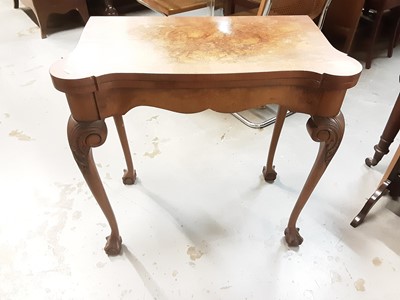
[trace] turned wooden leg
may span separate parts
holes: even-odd
[[[19,0],[14,0],[14,8],[19,8]]]
[[[281,131],[286,117],[287,111],[286,107],[279,106],[277,114],[273,132],[269,149],[268,157],[266,166],[264,166],[262,171],[265,181],[269,182],[273,182],[276,178],[277,174],[273,165],[273,161]]]
[[[315,162],[303,188],[294,207],[289,220],[288,226],[285,230],[285,238],[289,246],[298,246],[303,242],[303,238],[300,235],[296,226],[296,223],[301,211],[305,205],[327,167],[337,150],[341,142],[344,132],[344,118],[341,112],[335,117],[331,118],[325,117],[312,117],[308,120],[307,125],[308,132],[313,140],[320,143],[320,147]]]
[[[136,179],[136,172],[133,166],[133,164],[130,150],[128,141],[122,116],[118,115],[119,116],[114,116],[114,120],[120,140],[124,155],[127,167],[127,169],[124,169],[124,174],[122,178],[124,184],[127,185],[133,185]]]
[[[71,115],[68,124],[68,128],[67,129],[69,144],[75,160],[83,175],[85,180],[103,212],[106,217],[111,228],[111,234],[107,237],[107,241],[104,250],[109,255],[116,255],[120,254],[122,241],[119,232],[118,226],[112,209],[100,178],[95,164],[93,158],[91,147],[97,147],[101,145],[105,142],[107,134],[107,129],[104,120],[100,120],[91,122],[76,122]]]
[[[380,160],[381,160],[383,156],[389,153],[389,148],[391,144],[396,136],[400,128],[400,93],[393,108],[383,132],[377,145],[373,146],[375,151],[373,158],[366,158],[365,163],[369,166],[373,166],[377,165]]]

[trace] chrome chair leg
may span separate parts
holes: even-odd
[[[256,129],[260,129],[266,127],[275,123],[277,117],[275,116],[268,119],[259,123],[256,123],[249,120],[242,115],[238,113],[232,113],[232,115],[242,122],[242,123],[251,128]],[[295,113],[293,112],[289,111],[286,113],[286,117],[290,116],[291,115]]]

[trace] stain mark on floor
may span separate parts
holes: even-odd
[[[376,266],[380,266],[382,264],[382,260],[378,257],[375,257],[372,261],[373,265]]]
[[[159,116],[160,115],[157,115],[153,116],[146,120],[146,121],[150,121],[148,122],[155,120],[157,120]]]
[[[187,254],[189,255],[190,259],[194,261],[201,258],[204,253],[200,250],[193,246],[190,246],[187,250]]]
[[[154,147],[152,152],[145,152],[144,156],[149,156],[147,157],[153,158],[158,155],[162,153],[161,152],[159,149],[158,142],[158,138],[154,138],[152,141],[153,147]]]
[[[9,133],[10,138],[11,137],[14,137],[21,141],[30,141],[34,140],[29,136],[27,135],[22,131],[18,130],[14,130]]]
[[[365,280],[360,278],[361,279],[358,279],[355,283],[354,281],[354,285],[356,289],[356,290],[361,292],[365,291]]]

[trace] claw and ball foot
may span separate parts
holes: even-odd
[[[303,239],[299,233],[299,228],[287,227],[284,232],[286,243],[287,241],[288,246],[293,247],[297,247],[302,244],[303,240]]]
[[[268,168],[264,166],[262,172],[264,178],[266,182],[274,182],[277,176],[277,172],[273,169],[275,168],[273,166],[272,169],[268,169]]]
[[[107,255],[114,256],[116,256],[120,254],[121,253],[122,245],[122,238],[119,236],[113,236],[111,235],[107,237],[106,238],[107,241],[105,246],[104,249]]]
[[[128,185],[133,185],[135,183],[136,179],[136,172],[133,170],[128,170],[124,169],[124,174],[122,178],[123,184]]]

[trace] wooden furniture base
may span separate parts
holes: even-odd
[[[392,198],[396,198],[400,196],[400,148],[399,146],[390,164],[380,182],[376,191],[371,196],[357,216],[353,220],[350,224],[354,227],[360,226],[371,209],[384,194],[389,191]],[[400,129],[400,94],[399,94],[379,141],[374,147],[375,152],[372,158],[368,158],[364,161],[369,167],[377,165],[384,155],[389,154],[389,148]]]
[[[310,114],[307,129],[312,139],[320,144],[316,159],[292,212],[285,233],[285,238],[289,246],[299,246],[303,241],[296,224],[301,211],[340,145],[344,131],[344,119],[340,110],[346,91],[357,83],[362,67],[358,62],[333,48],[310,18],[305,16],[279,16],[273,17],[198,17],[171,18],[149,17],[91,17],[77,46],[70,56],[53,64],[50,71],[54,86],[66,94],[71,113],[68,125],[68,139],[74,158],[95,198],[112,228],[105,247],[106,254],[115,255],[121,252],[121,239],[117,222],[92,156],[92,148],[100,146],[105,142],[107,134],[105,118],[114,117],[127,165],[123,178],[124,184],[133,184],[136,178],[122,116],[134,107],[145,105],[182,113],[193,113],[211,109],[218,112],[231,113],[270,104],[280,105],[267,160],[263,173],[265,181],[273,181],[276,176],[273,161],[279,137],[287,111]],[[110,59],[109,53],[119,50],[117,55]]]
[[[39,25],[42,39],[47,38],[47,24],[49,16],[56,13],[61,14],[67,13],[72,10],[77,10],[79,13],[84,23],[88,22],[89,16],[86,0],[20,0],[24,5],[31,9],[35,15]],[[19,0],[14,0],[14,8],[19,8]]]
[[[377,189],[371,196],[367,201],[364,206],[355,218],[351,221],[351,226],[356,227],[363,223],[367,215],[372,208],[385,193],[389,191],[392,198],[396,198],[400,196],[400,148],[399,146],[390,164],[380,182]]]

